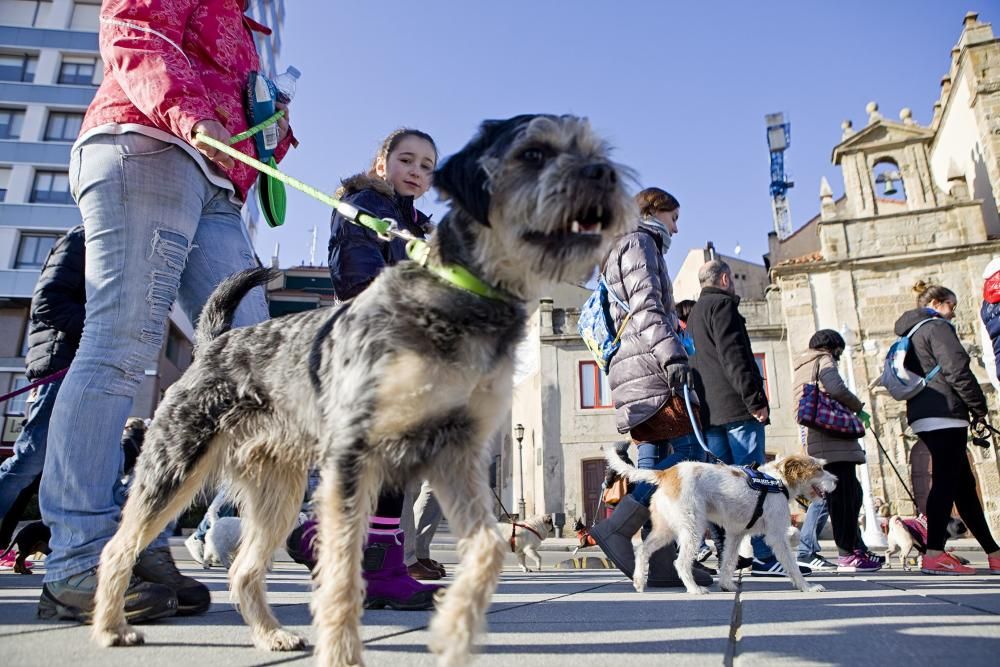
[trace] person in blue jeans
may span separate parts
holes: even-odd
[[[692,358],[695,386],[701,401],[701,418],[708,447],[712,454],[726,464],[742,466],[765,463],[765,426],[769,421],[769,403],[762,375],[755,359],[745,321],[738,309],[740,299],[736,292],[731,269],[723,260],[713,259],[702,266],[698,274],[701,292],[688,317],[687,326],[697,352]],[[757,536],[751,539],[754,554],[751,573],[756,576],[785,576],[783,569],[762,537]],[[724,547],[724,534],[721,528],[713,527],[713,534],[720,557]],[[805,575],[812,572],[807,568],[800,568]]]
[[[84,324],[85,294],[84,264],[85,260],[84,226],[78,225],[56,240],[44,262],[33,292],[29,316],[28,349],[26,357],[26,376],[32,383],[67,369],[76,354]],[[62,383],[62,377],[31,390],[27,407],[27,419],[13,446],[13,455],[0,464],[0,515],[4,520],[4,534],[0,536],[0,547],[8,544],[19,516],[8,517],[20,494],[33,485],[43,471],[51,414]]]

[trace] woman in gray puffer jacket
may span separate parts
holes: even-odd
[[[629,433],[638,447],[637,467],[645,469],[665,469],[682,460],[701,460],[701,449],[690,433],[681,436],[664,430],[666,412],[683,408],[682,390],[690,375],[687,353],[678,335],[679,329],[671,282],[663,256],[677,227],[679,204],[673,196],[658,188],[647,188],[636,196],[641,218],[638,228],[619,239],[604,264],[604,275],[609,289],[630,307],[628,313],[612,302],[612,315],[616,328],[625,323],[620,347],[609,363],[608,377],[616,409],[617,429],[622,433]],[[596,542],[622,572],[631,577],[635,568],[631,537],[649,518],[648,505],[655,487],[641,481],[617,506],[612,516],[590,531]],[[682,586],[673,566],[677,551],[669,545],[651,557],[648,586]],[[699,585],[710,585],[711,577],[696,568],[695,575]]]
[[[856,472],[857,465],[865,463],[865,453],[857,440],[840,438],[818,429],[806,427],[804,440],[808,455],[826,460],[825,469],[837,477],[837,488],[827,495],[828,509],[839,554],[837,568],[838,572],[876,572],[882,565],[868,556],[866,547],[858,542],[857,519],[863,500]],[[809,341],[809,350],[795,359],[794,386],[795,399],[793,406],[798,406],[806,385],[816,383],[819,389],[854,413],[860,412],[864,404],[846,385],[840,375],[837,364],[846,347],[844,339],[838,332],[828,329],[816,331]]]

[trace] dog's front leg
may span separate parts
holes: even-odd
[[[775,556],[784,569],[791,580],[795,588],[804,592],[822,592],[826,590],[823,586],[818,584],[812,585],[808,584],[801,573],[787,541],[787,529],[780,527],[776,530],[769,527],[764,536],[765,540],[773,551]]]
[[[526,548],[518,552],[517,553],[517,559],[521,569],[523,573],[527,573],[530,571],[527,566],[526,561]]]
[[[540,555],[536,549],[532,546],[528,546],[525,550],[527,556],[531,557],[535,564],[536,571],[540,572],[542,569],[542,560]]]
[[[340,667],[363,664],[360,625],[364,599],[364,583],[360,569],[368,519],[378,484],[361,468],[357,458],[342,454],[323,467],[321,483],[316,494],[318,529],[318,563],[314,578],[316,588],[311,605],[317,635],[316,646],[317,664],[327,667]]]
[[[449,466],[431,466],[431,482],[451,527],[457,534],[460,559],[456,579],[436,606],[437,610],[431,624],[431,650],[439,656],[439,664],[448,667],[468,664],[475,639],[483,624],[486,611],[502,571],[506,543],[499,533],[491,508],[491,494],[486,475],[486,467],[481,460],[478,450],[468,451]],[[462,474],[453,474],[458,469]]]
[[[735,570],[739,555],[739,545],[742,543],[745,533],[727,528],[726,539],[721,552],[721,558],[719,572],[719,586],[721,590],[731,592],[737,592],[737,586],[734,580]]]

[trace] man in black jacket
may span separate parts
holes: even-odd
[[[84,230],[81,224],[56,241],[43,266],[34,290],[30,311],[29,348],[26,363],[28,380],[34,382],[68,367],[76,352],[84,324],[85,285],[84,272]],[[14,454],[0,465],[0,516],[6,516],[21,493],[30,487],[41,474],[44,462],[50,415],[62,382],[62,377],[31,391],[26,421],[14,445]],[[4,522],[13,528],[13,522]]]
[[[743,465],[764,463],[765,424],[769,422],[769,405],[762,376],[753,353],[744,319],[738,310],[739,298],[736,294],[730,267],[723,260],[715,259],[702,266],[698,275],[702,291],[688,318],[687,327],[697,352],[691,359],[697,390],[701,398],[701,415],[707,443],[713,454],[728,464]],[[754,556],[751,574],[761,576],[784,576],[784,571],[761,536],[752,538]],[[716,544],[721,554],[723,536],[720,530],[716,536]]]

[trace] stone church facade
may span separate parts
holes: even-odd
[[[918,125],[907,108],[896,122],[883,117],[874,103],[867,106],[867,123],[857,130],[845,120],[841,142],[833,148],[832,161],[842,169],[845,195],[835,200],[828,182],[820,185],[820,213],[785,241],[769,238],[770,285],[760,297],[741,301],[756,355],[767,379],[774,423],[767,430],[767,453],[773,455],[799,450],[791,383],[792,361],[818,328],[843,330],[852,346],[842,372],[853,377],[858,393],[873,411],[874,425],[889,456],[883,455],[870,437],[865,439],[872,492],[889,500],[893,512],[911,513],[913,509],[889,465],[889,458],[909,481],[910,462],[918,497],[926,491],[928,459],[905,423],[905,405],[892,400],[881,388],[870,388],[891,342],[895,318],[916,304],[912,287],[918,280],[946,285],[959,295],[957,330],[974,359],[973,368],[990,400],[992,421],[1000,425],[1000,403],[980,362],[979,313],[983,268],[1000,250],[1000,43],[988,25],[967,14],[929,126]],[[527,513],[564,512],[570,525],[575,517],[592,518],[602,475],[601,447],[622,438],[615,429],[610,394],[576,333],[576,317],[587,292],[562,286],[534,313],[516,384],[511,421],[526,426],[521,451],[510,435],[502,439],[499,456],[501,497],[508,508],[516,507],[521,494],[521,468]],[[996,449],[969,448],[990,524],[1000,529],[1000,471]]]

